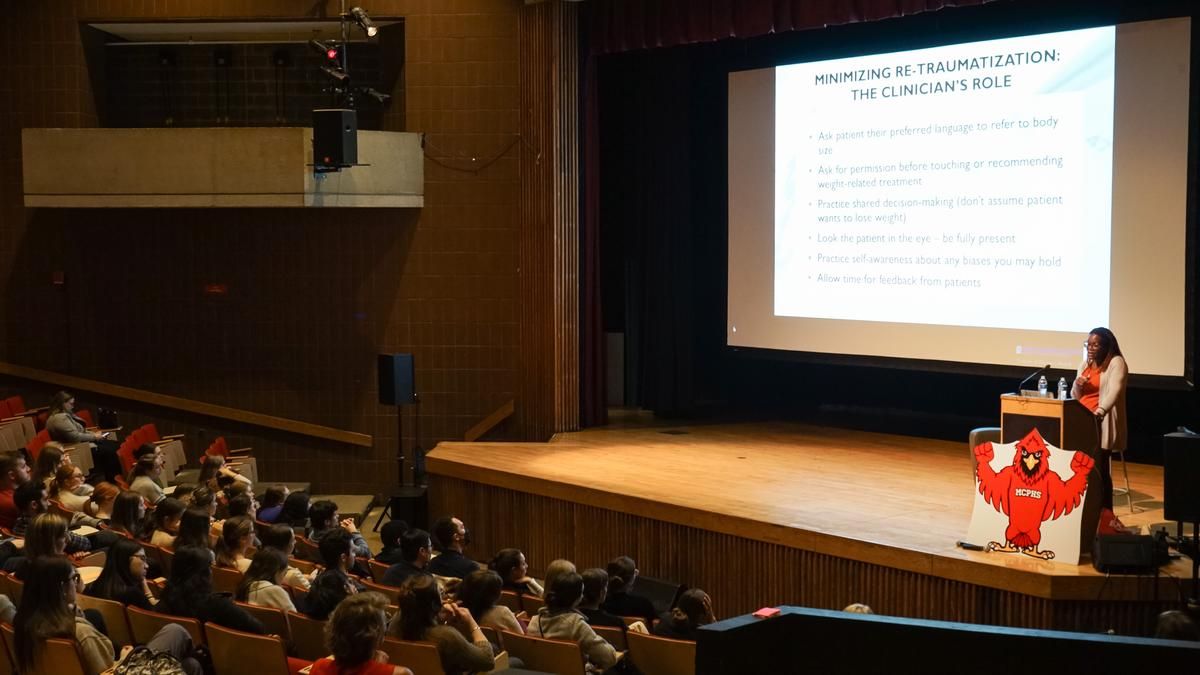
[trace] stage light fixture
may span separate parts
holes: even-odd
[[[360,7],[354,7],[349,10],[349,15],[363,32],[369,37],[375,37],[378,32],[378,28],[373,22],[366,11]]]
[[[330,60],[338,60],[339,53],[337,45],[334,45],[314,39],[309,41],[309,46],[315,51],[321,54]]]

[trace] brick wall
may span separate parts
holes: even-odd
[[[518,0],[379,0],[366,7],[376,17],[403,17],[406,26],[403,103],[382,114],[380,128],[427,133],[426,206],[419,210],[222,209],[218,210],[28,210],[22,207],[19,133],[22,127],[86,127],[100,124],[80,37],[80,23],[88,20],[196,18],[242,19],[305,16],[313,2],[257,1],[52,0],[13,6],[0,26],[0,326],[0,360],[371,434],[374,449],[353,448],[121,403],[128,423],[157,420],[162,430],[229,434],[233,443],[255,445],[267,479],[311,480],[320,491],[380,492],[395,483],[396,416],[376,403],[375,354],[412,351],[416,358],[423,444],[454,437],[518,393],[517,251],[519,160],[513,149],[518,129]],[[0,380],[0,388],[44,396],[47,388]],[[511,421],[495,437],[524,437],[525,432]],[[226,294],[205,294],[207,284],[225,284]],[[65,272],[65,287],[50,284],[56,271]],[[414,425],[406,418],[405,435],[410,443]],[[84,403],[97,398],[80,391]]]

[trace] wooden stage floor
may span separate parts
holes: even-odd
[[[747,423],[680,426],[628,425],[560,434],[548,443],[442,443],[427,456],[434,491],[448,479],[595,508],[906,572],[1050,600],[1140,599],[1148,593],[1146,581],[1128,584],[1106,579],[1088,564],[1074,565],[1040,561],[1020,555],[963,551],[955,544],[966,536],[974,486],[968,444],[788,423]],[[1116,499],[1117,515],[1127,524],[1146,525],[1162,521],[1162,468],[1130,463],[1129,473],[1138,512],[1132,515],[1123,496]],[[1164,571],[1178,578],[1190,578],[1190,563],[1181,560]],[[1161,594],[1178,596],[1177,579],[1161,585]],[[1113,467],[1117,485],[1123,484],[1119,465]],[[764,597],[757,606],[776,603]],[[446,508],[460,506],[450,497]]]

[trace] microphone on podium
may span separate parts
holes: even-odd
[[[1018,394],[1025,389],[1025,385],[1038,376],[1047,372],[1051,369],[1051,364],[1046,364],[1046,365],[1038,369],[1022,380],[1018,388]]]

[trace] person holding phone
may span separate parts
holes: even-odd
[[[1102,506],[1111,510],[1113,505],[1113,486],[1110,463],[1113,450],[1125,451],[1127,444],[1127,425],[1125,415],[1128,368],[1116,338],[1112,331],[1104,327],[1098,327],[1089,332],[1086,344],[1086,355],[1078,370],[1072,389],[1072,397],[1093,413],[1098,422],[1100,437],[1100,456],[1096,464],[1102,480],[1101,491]]]

